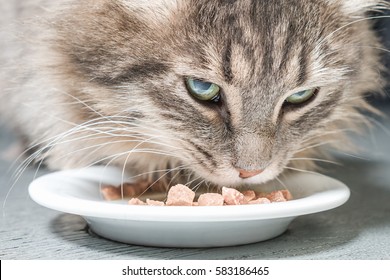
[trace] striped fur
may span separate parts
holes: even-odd
[[[1,23],[10,30],[28,35],[27,43],[15,42],[2,31],[3,47],[8,55],[1,58],[4,65],[0,78],[2,88],[0,109],[4,118],[12,119],[29,140],[36,151],[26,162],[43,159],[52,169],[83,167],[95,164],[114,164],[131,169],[137,174],[163,180],[167,184],[185,174],[197,182],[235,186],[247,183],[261,183],[275,178],[287,168],[309,169],[314,167],[310,157],[318,157],[320,151],[317,147],[329,142],[342,149],[346,142],[338,143],[345,130],[354,130],[366,122],[360,111],[369,108],[364,100],[364,94],[381,90],[379,41],[371,28],[372,21],[367,19],[367,12],[387,8],[383,1],[343,0],[275,0],[271,1],[249,0],[162,0],[158,1],[114,0],[56,1],[55,6],[49,1],[30,0],[30,7],[44,7],[35,9],[39,19],[38,23],[21,25]],[[221,99],[216,103],[200,102],[187,93],[184,80],[189,76],[219,84],[222,90]],[[315,97],[303,106],[292,106],[284,102],[288,96],[299,91],[312,88],[320,89]],[[237,169],[253,170],[264,169],[263,173],[247,180],[239,178]],[[4,3],[1,10],[22,8]]]

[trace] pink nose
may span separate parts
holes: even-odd
[[[237,169],[239,172],[239,177],[243,179],[250,178],[255,176],[263,172],[263,170],[249,170]]]

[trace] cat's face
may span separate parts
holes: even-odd
[[[372,46],[377,44],[365,21],[349,24],[364,12],[358,9],[352,13],[343,1],[309,1],[205,0],[160,1],[90,1],[96,4],[83,3],[68,16],[64,16],[57,25],[59,32],[59,47],[68,65],[64,73],[83,86],[73,94],[95,111],[95,118],[117,121],[116,125],[128,131],[123,133],[139,141],[130,148],[141,148],[159,157],[192,170],[197,175],[219,185],[234,185],[263,182],[274,178],[288,165],[294,166],[294,161],[309,148],[326,141],[324,137],[336,132],[340,121],[354,119],[354,106],[359,106],[361,92],[376,86],[376,82],[366,82],[366,89],[362,84],[362,73],[373,76],[371,68],[376,67],[377,59],[372,49],[358,47],[366,43],[362,38],[370,38]],[[141,161],[135,154],[125,156],[127,162]]]

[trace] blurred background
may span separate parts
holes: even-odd
[[[386,81],[390,81],[390,70],[389,72],[390,67],[390,18],[381,18],[376,21],[375,28],[378,33],[382,39],[383,44],[385,49],[389,51],[383,51],[383,57],[387,70],[384,74],[386,78]],[[386,96],[383,98],[371,98],[372,102],[373,102],[377,105],[386,105],[390,103],[390,82],[386,89]],[[372,17],[373,16],[383,17],[390,16],[390,11],[388,11],[384,13],[373,13]]]

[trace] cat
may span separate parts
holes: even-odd
[[[130,170],[138,177],[162,181],[167,185],[184,176],[188,182],[235,187],[245,184],[260,184],[276,178],[286,170],[312,170],[325,154],[320,150],[329,144],[342,149],[350,148],[343,138],[347,132],[359,129],[366,121],[361,110],[373,110],[364,99],[366,93],[380,92],[383,87],[380,40],[372,29],[373,22],[367,12],[385,10],[389,6],[382,0],[271,0],[157,0],[153,1],[121,0],[52,1],[32,0],[2,3],[1,38],[0,112],[3,120],[14,125],[24,136],[31,152],[24,164],[42,160],[52,170],[87,167],[95,164],[114,165]]]

